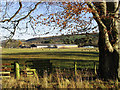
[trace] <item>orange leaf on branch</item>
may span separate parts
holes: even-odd
[[[61,25],[58,26],[61,27]]]
[[[85,7],[88,7],[86,4]]]
[[[69,12],[69,10],[65,10],[68,12]]]
[[[35,19],[32,20],[37,21]]]
[[[64,5],[67,3],[63,2],[61,3]]]
[[[55,14],[49,14],[53,16]]]
[[[56,23],[59,24],[59,22]]]
[[[85,10],[83,11],[86,13],[87,13]]]

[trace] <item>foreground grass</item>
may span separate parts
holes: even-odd
[[[16,89],[23,88],[37,88],[35,89],[44,88],[95,88],[99,89],[106,88],[114,88],[118,89],[119,87],[119,83],[116,81],[110,81],[106,82],[98,79],[97,78],[94,80],[90,79],[92,80],[87,79],[89,78],[89,75],[87,74],[88,75],[85,80],[83,77],[85,76],[80,72],[78,72],[75,76],[74,73],[71,72],[71,75],[69,72],[69,74],[59,70],[54,73],[49,74],[49,75],[45,72],[43,77],[39,77],[39,80],[34,77],[21,77],[21,79],[19,80],[17,80],[13,77],[12,77],[9,79],[3,79],[2,82],[2,88],[13,88],[11,89],[18,88]]]

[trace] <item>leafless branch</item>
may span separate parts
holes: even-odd
[[[30,10],[30,12],[25,16],[24,17],[14,21],[15,22],[21,21],[22,20],[28,17],[37,7],[41,2],[38,2],[32,10]]]
[[[10,22],[20,11],[22,7],[22,4],[20,0],[19,2],[19,6],[20,6],[16,13],[9,19],[7,19],[0,21],[1,22],[5,22],[6,21]]]
[[[6,6],[4,15],[3,16],[3,20],[4,18],[7,13],[8,2],[6,2]]]

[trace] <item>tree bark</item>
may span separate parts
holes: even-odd
[[[111,79],[115,79],[120,78],[120,67],[119,52],[120,50],[118,48],[119,43],[118,40],[118,23],[116,19],[114,18],[117,17],[118,17],[118,11],[119,1],[117,0],[112,0],[116,2],[98,2],[94,3],[94,7],[93,4],[88,2],[89,3],[87,3],[90,8],[94,11],[93,14],[94,18],[98,24],[99,28],[99,44],[98,42],[99,46],[99,68],[98,72],[99,76],[105,80]]]
[[[120,69],[119,61],[120,63],[119,59],[119,55],[118,44],[119,46],[118,39],[118,24],[117,20],[114,19],[116,18],[110,18],[106,19],[102,20],[102,21],[107,28],[108,33],[109,37],[109,41],[111,44],[114,50],[112,51],[114,52],[111,52],[107,49],[105,41],[105,39],[104,35],[102,31],[103,31],[103,27],[99,24],[98,23],[99,27],[99,32],[100,30],[99,35],[99,75],[100,77],[106,79],[104,80],[112,79],[117,80],[115,79],[120,78],[120,72],[119,67]],[[118,12],[117,8],[118,6],[118,2],[108,2],[106,3],[107,7],[107,11],[112,15],[109,16],[118,17]]]
[[[109,52],[109,51],[106,47],[104,37],[103,39],[103,35],[100,31],[99,33],[99,69],[98,73],[100,77],[106,80],[111,79],[117,79],[118,77],[118,70],[117,72],[118,68],[119,58],[119,54],[117,50],[118,49],[114,49],[114,51],[113,52]],[[102,29],[100,25],[99,28],[101,30]]]
[[[118,39],[119,37],[118,45],[118,49],[119,55],[119,59],[118,68],[119,66],[118,71],[118,78],[120,82],[120,21],[118,24]],[[120,13],[120,12],[119,11],[119,13]]]

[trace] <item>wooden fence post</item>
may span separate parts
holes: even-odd
[[[77,73],[77,61],[74,61],[74,72],[76,76]]]
[[[97,69],[95,60],[94,63],[94,72],[96,76],[97,74],[97,70],[95,69]]]
[[[20,78],[20,72],[19,65],[16,61],[15,65],[14,69],[15,67],[15,77],[18,81]]]

